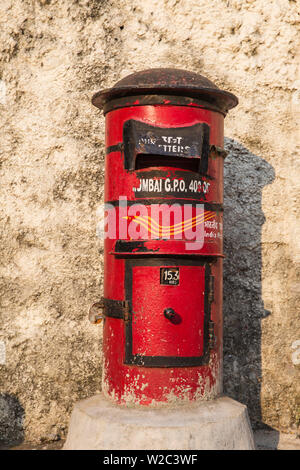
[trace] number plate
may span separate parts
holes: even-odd
[[[179,285],[179,268],[177,267],[175,268],[160,268],[160,284],[165,285]]]

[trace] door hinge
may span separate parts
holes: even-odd
[[[125,300],[124,303],[124,321],[126,322],[130,320],[130,306],[129,301]]]
[[[210,145],[210,156],[220,156],[224,158],[228,155],[228,152],[221,147],[214,145]]]
[[[92,323],[98,323],[103,317],[107,317],[121,319],[125,321],[130,321],[130,301],[123,301],[111,299],[106,298],[102,297],[101,301],[96,303],[91,307],[89,316]]]
[[[210,275],[209,280],[209,292],[208,299],[209,303],[212,303],[214,300],[214,280],[215,282],[214,276]]]
[[[209,349],[211,350],[215,348],[216,344],[216,338],[214,328],[214,322],[210,320],[209,323]]]

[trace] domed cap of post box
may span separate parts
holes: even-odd
[[[117,82],[112,88],[107,89],[97,92],[92,98],[92,104],[101,109],[104,108],[104,112],[114,109],[114,107],[107,108],[107,104],[114,100],[121,100],[125,104],[123,98],[135,96],[145,96],[146,100],[137,103],[129,100],[128,104],[134,105],[141,104],[158,104],[154,98],[161,95],[191,98],[200,102],[210,104],[212,108],[225,114],[239,103],[236,96],[229,92],[219,89],[215,84],[205,77],[199,74],[180,69],[166,68],[155,68],[134,73]],[[185,104],[192,104],[192,99],[191,101]]]

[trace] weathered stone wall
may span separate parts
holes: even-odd
[[[296,1],[283,0],[188,0],[123,0],[1,0],[0,5],[0,87],[1,265],[0,400],[0,440],[8,439],[49,440],[64,436],[73,402],[94,394],[101,385],[101,331],[87,322],[87,308],[100,295],[102,279],[102,245],[96,236],[97,208],[103,200],[104,120],[100,112],[91,106],[91,94],[132,72],[151,67],[177,67],[201,73],[222,87],[238,95],[240,103],[225,120],[226,147],[229,152],[225,169],[225,248],[227,256],[224,275],[224,387],[227,394],[248,405],[253,424],[263,423],[280,430],[295,430],[297,425],[297,378],[299,388],[300,339],[299,322],[299,234],[297,228],[299,189],[297,166],[297,147],[296,108],[300,101],[297,48],[299,42]]]

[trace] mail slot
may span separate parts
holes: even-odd
[[[106,122],[104,296],[91,310],[91,320],[98,323],[103,315],[103,393],[118,404],[154,405],[214,398],[221,393],[222,353],[222,272],[223,250],[223,166],[225,154],[223,147],[223,128],[225,113],[237,104],[237,98],[229,92],[222,91],[206,78],[194,73],[176,69],[152,69],[129,75],[111,88],[95,94],[92,100],[93,104],[104,111]]]

